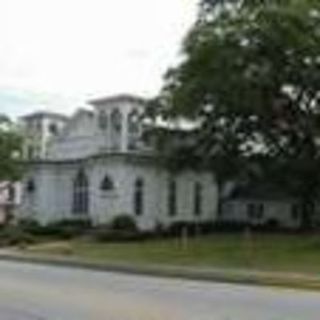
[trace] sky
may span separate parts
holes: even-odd
[[[67,113],[84,104],[88,99],[121,93],[128,93],[151,97],[158,93],[163,83],[163,75],[167,69],[177,63],[183,38],[195,20],[198,0],[0,0],[0,113],[6,113],[13,117],[41,109]]]

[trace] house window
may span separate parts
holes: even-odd
[[[27,159],[33,159],[35,154],[35,151],[33,146],[28,146],[27,149]]]
[[[139,216],[143,214],[144,208],[144,181],[140,178],[139,178],[135,181],[134,190],[134,209],[135,215]]]
[[[302,213],[302,209],[303,209],[301,205],[297,204],[293,204],[291,207],[291,218],[296,221],[297,220],[299,219]]]
[[[201,184],[197,182],[194,186],[194,215],[196,216],[200,216],[202,213],[202,195],[203,189]]]
[[[111,191],[114,190],[114,184],[111,178],[107,175],[106,175],[102,181],[100,187],[101,190],[105,192]]]
[[[176,181],[172,180],[169,182],[168,191],[168,215],[172,217],[176,215],[177,213],[177,185]]]
[[[260,203],[249,203],[247,207],[247,212],[249,220],[250,219],[262,219],[264,214],[264,205]]]
[[[78,215],[88,214],[89,210],[89,182],[87,177],[84,171],[80,170],[77,175],[73,183],[73,201],[72,210],[74,214],[80,214]]]
[[[35,184],[35,183],[33,179],[29,179],[26,184],[26,192],[30,194],[35,192],[36,187]]]

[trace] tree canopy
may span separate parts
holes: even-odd
[[[158,110],[171,117],[180,116],[196,119],[200,123],[198,137],[193,150],[200,158],[209,162],[223,178],[227,176],[253,172],[256,176],[272,178],[275,183],[280,183],[306,202],[311,202],[319,195],[320,179],[319,171],[320,161],[320,2],[316,0],[203,0],[200,6],[198,20],[184,41],[182,63],[167,72],[165,85],[157,101]]]
[[[21,170],[21,158],[22,137],[18,133],[13,123],[4,115],[0,115],[0,181],[14,181],[20,178]]]

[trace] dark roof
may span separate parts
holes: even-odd
[[[65,121],[67,121],[69,118],[66,116],[62,114],[54,112],[44,111],[37,111],[23,116],[20,118],[27,120],[31,119],[46,118],[52,118],[59,119]]]
[[[121,102],[121,101],[137,103],[142,104],[146,104],[146,99],[135,95],[125,94],[118,94],[120,95],[116,95],[105,97],[99,98],[88,101],[88,103],[93,105],[97,106],[108,103]]]
[[[235,187],[229,196],[229,200],[241,200],[241,199],[245,200],[249,199],[254,200],[278,200],[291,198],[293,197],[290,193],[283,189],[277,186],[271,185],[267,183],[263,184],[264,183],[256,183],[258,184],[243,185],[239,185]]]

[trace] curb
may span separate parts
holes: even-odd
[[[285,274],[257,271],[233,270],[211,269],[201,269],[173,266],[139,265],[130,265],[118,263],[98,263],[60,257],[55,257],[28,255],[12,253],[0,253],[0,261],[7,261],[61,267],[65,267],[89,270],[103,272],[111,272],[136,275],[166,278],[173,278],[186,280],[205,281],[220,283],[226,283],[244,285],[248,285],[277,287],[306,290],[320,291],[320,276],[312,276],[300,274]]]

